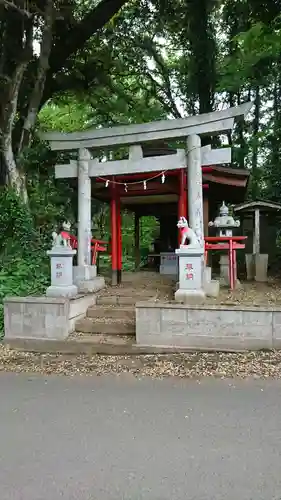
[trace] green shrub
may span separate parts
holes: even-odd
[[[0,245],[0,337],[3,336],[4,321],[3,318],[3,299],[7,296],[16,296],[37,295],[42,294],[48,285],[49,281],[49,260],[46,254],[47,247],[44,241],[34,227],[32,214],[13,191],[5,188],[0,190],[0,232],[1,236]]]

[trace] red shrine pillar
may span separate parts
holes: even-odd
[[[118,211],[118,195],[116,187],[118,187],[114,184],[112,184],[111,189],[110,215],[111,229],[111,251],[112,285],[118,285],[118,230],[117,232],[118,226],[118,219],[117,215]]]
[[[117,284],[121,283],[122,277],[122,222],[121,207],[120,194],[117,190],[116,210],[117,212],[117,217],[116,221],[117,225]]]
[[[179,188],[178,209],[178,219],[183,216],[187,218],[187,181],[185,169],[180,169],[179,174]],[[180,246],[181,240],[181,233],[182,232],[178,231],[178,242]]]

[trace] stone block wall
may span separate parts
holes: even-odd
[[[92,294],[90,295],[82,295],[71,299],[65,298],[35,297],[7,297],[4,301],[4,317],[5,339],[48,339],[61,340],[66,339],[71,332],[74,331],[76,321],[84,317],[89,306],[96,304],[96,296]]]
[[[250,308],[206,306],[197,306],[187,307],[183,305],[152,303],[137,303],[136,308],[136,336],[137,344],[144,345],[179,347],[202,350],[207,349],[243,350],[252,349],[268,349],[281,347],[281,310],[268,308]]]

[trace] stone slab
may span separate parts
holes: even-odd
[[[214,297],[214,298],[218,297],[220,289],[220,282],[217,280],[210,280],[209,282],[205,281],[204,284],[204,289],[206,296],[210,297]]]
[[[89,306],[95,304],[97,298],[93,295],[87,297],[79,296],[73,299],[63,298],[39,297],[13,297],[4,299],[4,317],[5,339],[19,338],[26,339],[47,339],[62,340],[67,338],[70,333],[74,331],[76,321],[84,317]]]
[[[176,277],[178,276],[178,258],[175,252],[161,252],[160,255],[160,267],[159,271],[161,275],[171,276]]]
[[[117,307],[111,306],[93,306],[88,309],[87,313],[87,317],[94,318],[108,318],[117,319],[128,320],[135,321],[135,308],[132,306],[121,306]]]
[[[105,281],[104,277],[98,277],[87,280],[82,280],[77,282],[79,292],[82,293],[95,293],[104,288],[105,286]]]
[[[33,352],[42,354],[62,354],[70,356],[84,354],[91,356],[96,354],[116,356],[123,355],[133,355],[162,354],[187,353],[196,351],[192,348],[180,347],[158,346],[142,345],[138,345],[132,342],[125,342],[122,344],[115,342],[118,340],[115,336],[110,343],[95,342],[95,335],[90,339],[77,338],[64,340],[36,339],[25,339],[17,338],[6,340],[4,339],[3,344],[12,349],[28,352]],[[223,348],[219,349],[224,352],[239,352],[242,350],[236,349]],[[215,348],[204,348],[195,349],[209,352],[219,350]]]
[[[136,308],[136,343],[142,345],[180,347],[203,350],[208,349],[220,350],[225,349],[236,350],[261,349],[271,349],[281,346],[281,310],[272,308],[251,308],[204,306],[188,306],[180,304],[170,304],[162,303],[153,304],[137,303]]]
[[[267,282],[268,280],[268,254],[255,254],[255,281],[258,282]]]
[[[205,291],[202,289],[190,290],[179,288],[175,291],[174,297],[176,302],[186,304],[200,304],[204,302],[205,298]]]
[[[73,280],[75,284],[78,284],[80,280],[81,281],[87,280],[89,279],[93,279],[97,277],[97,269],[96,265],[90,265],[88,266],[73,266]]]
[[[116,335],[135,335],[135,322],[130,320],[110,319],[106,318],[106,320],[104,321],[100,319],[86,317],[76,322],[75,329],[77,332],[93,334]]]

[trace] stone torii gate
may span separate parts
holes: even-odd
[[[68,133],[46,133],[41,135],[43,139],[49,141],[52,150],[63,151],[79,150],[78,161],[72,161],[65,165],[55,165],[55,178],[78,178],[78,267],[75,273],[78,281],[83,281],[83,288],[86,289],[86,283],[94,278],[95,271],[91,265],[91,178],[128,174],[164,171],[187,168],[188,207],[189,215],[189,225],[197,234],[203,247],[204,230],[203,221],[202,166],[223,164],[231,162],[231,148],[225,148],[212,150],[211,146],[201,147],[201,135],[213,136],[225,133],[233,129],[235,120],[244,118],[251,108],[253,103],[248,102],[237,107],[233,107],[226,110],[209,113],[182,119],[159,121],[149,123],[88,130],[80,132]],[[186,139],[186,150],[177,150],[176,154],[143,158],[141,144],[166,139],[181,139]],[[117,161],[100,161],[92,156],[95,150],[103,148],[109,150],[125,145],[129,147],[129,159]],[[116,277],[113,268],[112,283],[116,284],[118,280],[116,269]],[[116,242],[112,241],[112,247]]]

